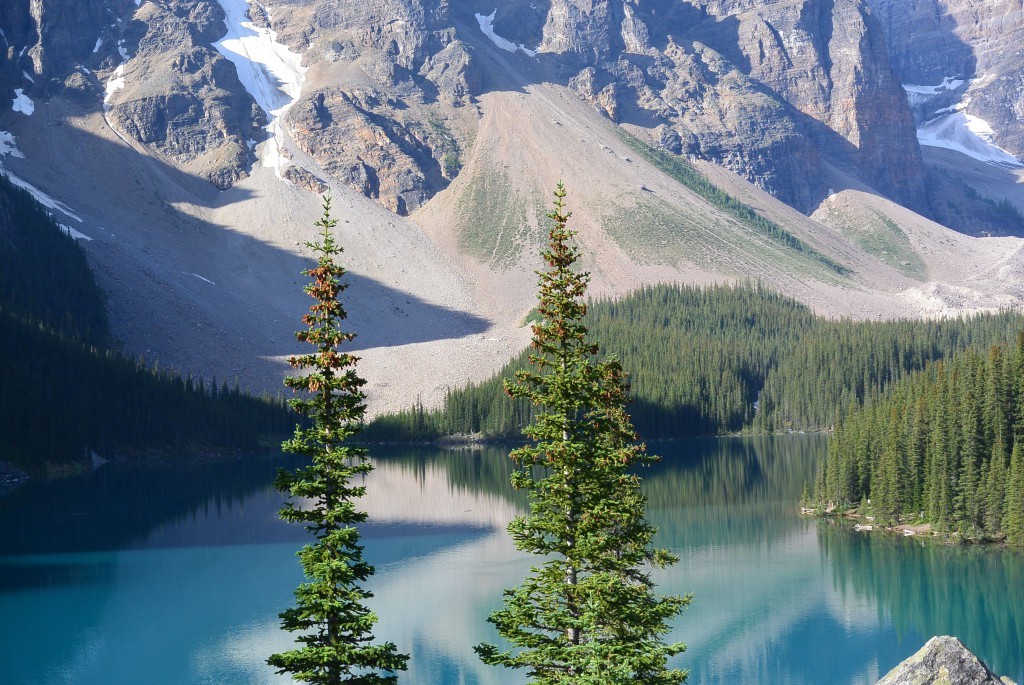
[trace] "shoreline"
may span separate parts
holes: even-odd
[[[931,522],[921,521],[914,523],[899,523],[895,525],[885,525],[876,522],[876,517],[860,513],[858,506],[840,511],[837,507],[827,508],[808,507],[802,502],[800,506],[800,515],[839,522],[855,531],[868,533],[879,532],[895,537],[913,538],[951,546],[965,547],[972,546],[992,547],[1010,549],[1015,549],[1006,543],[1005,539],[984,536],[974,537],[963,537],[960,531],[943,532],[934,529]]]

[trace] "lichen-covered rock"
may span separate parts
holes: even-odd
[[[922,649],[898,665],[877,683],[877,685],[1015,685],[1007,678],[999,678],[955,637],[942,636],[931,638]]]

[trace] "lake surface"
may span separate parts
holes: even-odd
[[[662,593],[695,593],[694,603],[677,619],[670,637],[689,644],[677,662],[690,670],[690,684],[869,685],[935,634],[956,634],[998,673],[1024,682],[1024,554],[1000,550],[959,549],[866,533],[799,517],[796,504],[826,441],[821,435],[672,442],[651,445],[664,461],[644,472],[650,519],[660,530],[658,543],[675,549],[682,562],[655,576]],[[137,466],[110,464],[87,476],[48,483],[29,483],[0,499],[0,682],[10,685],[239,685],[292,682],[263,664],[267,655],[290,647],[292,636],[278,630],[277,612],[289,606],[301,573],[294,553],[306,539],[301,529],[276,520],[281,497],[270,485],[282,457],[254,457],[236,461],[187,465]],[[507,486],[509,463],[502,450],[379,449],[365,504],[373,523],[364,527],[365,555],[375,566],[373,608],[382,616],[376,636],[394,641],[413,658],[399,682],[420,685],[509,685],[526,682],[525,675],[483,666],[471,651],[475,643],[497,639],[485,617],[500,605],[502,589],[520,582],[532,561],[515,551],[503,529],[524,501]]]

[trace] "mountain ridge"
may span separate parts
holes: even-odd
[[[228,34],[216,24],[225,6],[209,2],[194,28],[178,0],[110,5],[122,20],[103,23],[99,53],[61,50],[42,41],[43,65],[73,63],[71,77],[55,71],[30,82],[18,70],[32,66],[17,55],[34,34],[9,28],[15,2],[0,15],[8,42],[0,72],[6,88],[17,84],[35,104],[34,114],[2,111],[0,124],[24,158],[0,156],[4,169],[66,205],[82,220],[63,219],[92,240],[84,245],[108,298],[113,333],[126,349],[165,364],[276,393],[299,313],[305,308],[299,273],[307,262],[302,246],[319,211],[319,192],[331,192],[352,277],[351,325],[371,389],[371,411],[439,401],[448,387],[484,378],[526,344],[529,332],[518,324],[533,304],[535,267],[550,190],[559,179],[566,181],[595,295],[610,296],[655,282],[711,283],[759,280],[835,317],[945,316],[1024,302],[1018,238],[974,238],[940,226],[884,197],[856,166],[806,144],[812,164],[803,203],[786,204],[749,181],[749,168],[729,164],[744,155],[701,161],[692,149],[677,158],[849,273],[839,274],[728,214],[657,168],[624,141],[622,129],[663,154],[675,148],[669,123],[630,119],[644,109],[618,86],[607,90],[618,66],[597,61],[615,45],[632,45],[629,60],[664,67],[704,55],[728,78],[715,84],[693,81],[719,104],[735,85],[741,103],[751,92],[802,125],[794,104],[773,97],[711,47],[667,42],[646,58],[639,11],[668,7],[660,3],[510,3],[483,22],[495,8],[469,2],[381,2],[338,14],[323,2],[269,2],[267,13],[250,12],[251,33],[273,27],[271,39],[302,55],[303,83],[291,109],[271,116],[257,104],[214,44]],[[196,146],[194,158],[134,137],[121,112],[137,112],[141,89],[182,89],[201,103],[206,117],[176,114],[168,98],[145,96],[151,112],[164,112],[166,139]],[[187,44],[206,86],[193,92],[180,70],[164,78],[159,71],[162,21],[202,38]],[[548,22],[558,8],[590,11],[580,26],[604,28],[610,48],[576,54],[572,42],[560,47]],[[717,34],[748,21],[710,14],[761,3],[684,7],[696,34]],[[973,187],[989,185],[1019,204],[1019,171],[980,164],[969,165]],[[874,26],[861,3],[836,3],[864,26]],[[102,101],[121,64],[126,85]],[[283,151],[277,163],[266,164],[274,140]],[[494,41],[501,37],[526,48],[510,52]],[[75,73],[91,88],[67,86]],[[268,132],[258,128],[275,119],[281,127]]]

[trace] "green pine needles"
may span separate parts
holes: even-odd
[[[365,486],[353,484],[372,469],[364,449],[350,446],[345,442],[360,431],[365,410],[363,384],[355,369],[357,358],[338,349],[355,337],[341,327],[347,315],[338,297],[348,286],[340,281],[347,271],[336,262],[342,251],[330,232],[338,223],[330,218],[330,199],[325,197],[323,217],[315,224],[320,230],[317,243],[307,243],[318,258],[316,267],[305,272],[312,280],[304,289],[315,301],[301,321],[307,328],[296,333],[298,341],[314,345],[317,351],[289,358],[291,366],[305,372],[285,379],[285,385],[305,395],[290,401],[296,412],[310,420],[309,427],[297,426],[294,437],[283,444],[284,450],[310,458],[311,464],[292,473],[281,471],[276,482],[277,488],[292,495],[279,514],[286,521],[303,523],[316,540],[298,552],[307,580],[295,590],[296,606],[281,613],[282,629],[299,632],[298,648],[271,656],[267,663],[298,680],[310,683],[374,685],[396,683],[395,671],[406,669],[407,656],[397,653],[394,643],[372,644],[372,629],[378,618],[363,603],[373,594],[362,587],[375,570],[363,560],[357,525],[367,519],[366,513],[356,509],[353,500],[364,494]]]
[[[895,383],[884,392],[854,404],[837,426],[816,479],[815,498],[819,506],[837,505],[842,508],[863,500],[862,513],[871,513],[882,525],[929,522],[936,531],[968,541],[1001,540],[1016,546],[1024,545],[1024,332],[1019,333],[1015,345],[993,345],[986,355],[972,348],[931,364]]]
[[[512,648],[505,652],[490,643],[474,648],[486,664],[527,669],[532,683],[570,685],[667,685],[685,682],[687,671],[667,668],[667,659],[685,650],[683,643],[665,644],[661,637],[669,630],[668,622],[690,603],[690,596],[657,597],[647,568],[671,566],[679,559],[666,550],[650,547],[655,528],[644,519],[645,499],[640,490],[640,479],[629,469],[652,461],[636,438],[627,409],[628,384],[618,360],[594,361],[599,347],[587,339],[584,296],[590,276],[573,270],[579,254],[571,242],[574,232],[568,229],[564,186],[557,186],[548,247],[542,254],[549,268],[539,274],[539,321],[533,326],[532,371],[519,371],[505,389],[513,397],[527,399],[539,408],[536,417],[525,432],[533,443],[510,453],[517,466],[511,483],[530,492],[530,514],[513,519],[508,530],[518,549],[544,558],[519,587],[505,591],[505,605],[488,619]]]

